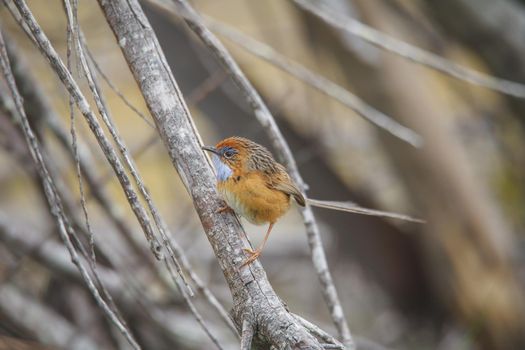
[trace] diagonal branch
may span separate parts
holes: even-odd
[[[112,311],[110,307],[103,299],[86,269],[81,262],[79,257],[70,239],[70,235],[75,235],[64,213],[59,195],[58,195],[53,181],[49,173],[40,150],[39,145],[26,116],[21,97],[18,91],[10,66],[2,34],[0,33],[0,63],[2,71],[14,101],[16,109],[21,119],[21,127],[29,147],[45,192],[52,215],[55,217],[61,238],[68,249],[72,260],[79,270],[91,293],[105,314],[126,338],[127,340],[134,349],[140,349],[140,347],[124,324],[120,321],[118,316]]]
[[[253,314],[258,332],[258,337],[277,348],[292,348],[321,349],[319,342],[289,313],[273,290],[259,262],[255,262],[249,266],[242,266],[245,256],[242,249],[247,245],[246,241],[241,239],[242,228],[233,214],[216,214],[221,202],[215,188],[215,181],[210,165],[200,147],[199,138],[177,84],[171,72],[154,33],[137,0],[115,0],[111,2],[100,0],[99,3],[114,33],[123,53],[140,88],[161,135],[170,157],[190,195],[209,241],[214,251],[233,296],[233,309],[232,313],[237,325],[242,325],[244,314]]]
[[[98,110],[113,139],[117,145],[121,155],[137,186],[141,195],[146,201],[149,211],[153,218],[171,260],[176,267],[178,275],[181,276],[190,294],[193,295],[190,287],[185,278],[178,260],[175,256],[169,244],[167,225],[165,223],[152,199],[150,194],[128,150],[113,121],[105,102],[104,101],[99,87],[92,70],[87,61],[83,46],[82,46],[78,31],[73,26],[74,34],[76,52],[79,57],[81,69],[87,80]],[[75,21],[73,12],[69,0],[65,0],[65,4],[67,17],[70,23]],[[177,275],[171,273],[174,270],[169,270],[171,275],[172,278],[176,283]]]
[[[428,67],[457,79],[503,93],[512,96],[520,98],[525,98],[525,85],[523,84],[487,75],[465,67],[459,64],[417,47],[409,44],[401,40],[391,37],[384,33],[366,25],[352,18],[343,16],[328,9],[326,5],[313,5],[312,1],[304,0],[292,0],[302,8],[332,26],[339,29],[356,36],[375,46],[398,55],[418,64]]]
[[[423,143],[422,137],[412,130],[400,124],[387,115],[379,111],[365,102],[359,97],[337,84],[323,76],[310,70],[304,66],[288,58],[269,46],[258,41],[232,28],[209,17],[205,17],[206,21],[210,28],[242,48],[259,57],[323,93],[337,100],[370,122],[416,147],[420,147]]]
[[[182,14],[190,28],[195,32],[216,58],[220,61],[252,108],[257,119],[270,139],[279,158],[286,166],[295,182],[304,190],[306,186],[300,174],[294,158],[288,145],[269,110],[260,96],[246,77],[232,57],[222,44],[208,28],[203,24],[202,20],[191,6],[184,0],[173,0],[177,7],[171,6],[164,1],[153,0],[155,4],[159,5],[173,13]],[[344,344],[350,349],[354,349],[352,338],[340,300],[329,269],[321,239],[320,232],[311,207],[307,205],[301,211],[307,234],[313,264],[321,284],[321,288],[324,299],[328,306],[333,321]]]
[[[48,60],[70,94],[74,97],[76,105],[84,116],[89,126],[93,132],[106,158],[114,170],[125,193],[129,203],[142,228],[147,240],[154,255],[159,259],[161,258],[161,246],[155,236],[149,219],[144,208],[138,200],[138,195],[132,186],[131,181],[115,151],[106,136],[90,106],[80,89],[46,36],[41,29],[26,4],[23,0],[14,0],[16,6],[20,12],[22,23],[20,23],[21,27],[25,30],[27,25],[28,32],[28,36],[39,48],[42,53]],[[3,0],[11,12],[11,0]],[[16,14],[13,14],[13,18],[17,19]]]

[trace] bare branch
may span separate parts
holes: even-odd
[[[113,139],[117,145],[127,167],[131,173],[141,194],[146,201],[150,214],[152,215],[157,228],[162,238],[164,245],[167,250],[172,261],[176,267],[178,275],[182,278],[190,294],[194,294],[185,278],[178,260],[175,256],[169,244],[168,234],[166,233],[168,229],[155,204],[154,204],[150,194],[127,148],[114,123],[107,107],[104,101],[92,70],[87,61],[81,41],[76,31],[74,31],[76,50],[80,60],[82,71],[86,77],[98,110]],[[74,22],[74,14],[68,4],[70,0],[65,0],[67,13],[70,22]],[[169,270],[175,282],[177,275],[172,274],[173,270]]]
[[[80,39],[88,57],[91,63],[106,83],[123,102],[123,103],[142,119],[143,121],[153,129],[155,128],[154,124],[150,121],[148,117],[142,113],[139,109],[132,104],[111,80],[105,73],[102,69],[94,56],[90,51],[84,36],[82,32],[80,32]]]
[[[206,22],[210,27],[213,30],[247,51],[263,59],[316,89],[326,95],[333,98],[354,111],[362,117],[380,128],[405,141],[415,147],[420,147],[423,143],[422,137],[412,130],[400,124],[390,117],[371,106],[354,94],[337,84],[323,76],[316,73],[296,62],[281,54],[269,46],[258,41],[224,24],[209,17],[205,17]]]
[[[198,311],[192,301],[186,290],[184,285],[177,279],[175,281],[176,285],[193,315],[201,327],[216,346],[218,349],[223,350],[224,348],[219,341],[215,335],[211,332],[210,328],[204,320],[202,316]],[[169,271],[172,267],[166,260],[165,262],[166,267]]]
[[[363,39],[371,44],[405,58],[415,63],[428,67],[455,78],[472,84],[480,86],[519,98],[525,98],[525,85],[478,72],[460,65],[454,62],[390,36],[349,17],[345,17],[328,9],[325,5],[313,5],[311,1],[305,0],[292,0],[302,8],[332,26]]]
[[[109,142],[83,94],[38,24],[24,1],[20,0],[15,0],[15,3],[21,15],[26,26],[21,24],[22,28],[28,27],[29,32],[28,37],[34,42],[49,61],[51,65],[69,92],[74,98],[77,105],[97,139],[108,161],[113,168],[119,180],[134,213],[142,227],[151,249],[157,258],[161,259],[161,245],[156,239],[148,217],[143,207],[139,201],[138,197],[124,168],[116,153]],[[4,3],[9,4],[13,2],[10,0],[4,0]],[[16,14],[12,15],[16,20]],[[7,7],[11,10],[11,6]]]
[[[246,245],[241,239],[242,228],[232,214],[216,214],[221,202],[216,192],[214,177],[210,166],[200,147],[199,138],[177,84],[171,72],[150,24],[136,0],[117,0],[109,2],[100,0],[99,3],[112,29],[135,78],[139,85],[174,165],[192,198],[210,243],[229,286],[233,297],[233,316],[241,325],[242,315],[249,311],[256,315],[258,335],[277,348],[289,348],[300,347],[314,349],[321,349],[320,344],[287,311],[271,287],[259,262],[255,262],[249,266],[242,266],[245,256],[241,248]]]
[[[82,264],[68,234],[74,234],[74,232],[68,224],[62,208],[61,201],[43,159],[38,143],[26,117],[21,98],[17,88],[10,68],[9,61],[5,48],[3,37],[0,31],[0,62],[3,74],[13,98],[17,111],[21,119],[21,126],[32,156],[35,163],[45,191],[52,215],[55,217],[61,238],[66,245],[71,255],[71,258],[78,268],[90,291],[99,305],[107,316],[126,338],[132,347],[136,349],[140,349],[140,347],[124,324],[123,325],[115,314],[103,299],[94,284],[86,269]],[[16,4],[25,5],[21,0]]]
[[[292,315],[309,331],[309,332],[325,342],[336,346],[340,349],[345,349],[344,345],[339,342],[339,341],[319,327],[300,316],[295,314]]]
[[[305,191],[306,186],[299,172],[294,158],[288,145],[269,110],[260,96],[246,77],[232,57],[222,44],[204,24],[193,8],[184,0],[173,0],[178,6],[178,10],[162,1],[154,0],[154,4],[161,4],[172,14],[182,14],[190,28],[194,31],[213,54],[223,65],[253,110],[255,115],[270,139],[279,159],[284,163],[295,182]],[[354,346],[348,325],[328,266],[317,223],[312,210],[310,206],[305,206],[301,211],[307,234],[313,264],[321,284],[323,296],[343,343],[351,350]]]
[[[81,172],[79,154],[78,150],[76,129],[75,122],[75,117],[74,100],[70,95],[69,99],[70,121],[71,147],[73,151],[73,159],[74,159],[76,175],[78,183],[80,196],[80,202],[84,216],[84,221],[88,232],[91,254],[91,260],[95,263],[96,261],[94,235],[92,230],[89,218]],[[67,16],[67,67],[71,74],[73,74],[71,68],[72,60],[73,38],[77,32],[74,28],[78,26],[77,21],[77,0],[73,0],[72,6],[68,1],[63,1],[67,12],[72,12],[72,16]]]

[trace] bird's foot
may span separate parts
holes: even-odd
[[[256,250],[255,251],[249,248],[243,248],[244,252],[250,255],[250,257],[241,265],[244,266],[251,264],[253,262],[260,256],[261,252],[262,251]]]
[[[216,213],[232,213],[234,212],[232,208],[225,204],[225,205],[222,206],[216,210]]]

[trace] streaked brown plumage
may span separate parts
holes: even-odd
[[[245,264],[253,262],[260,254],[267,240],[275,222],[289,210],[292,197],[301,206],[305,206],[305,198],[291,179],[282,165],[276,162],[270,152],[264,147],[250,140],[239,137],[230,137],[218,143],[214,148],[209,147],[203,148],[214,153],[214,164],[217,171],[218,180],[217,187],[229,207],[252,223],[258,225],[269,223],[269,226],[263,242],[257,250],[245,249],[250,255]]]
[[[381,216],[415,222],[424,222],[406,215],[363,208],[349,202],[324,201],[305,198],[297,186],[292,180],[282,165],[276,162],[270,152],[264,147],[243,137],[230,137],[221,141],[214,147],[203,147],[203,149],[213,153],[213,160],[217,175],[217,188],[227,205],[219,211],[232,210],[254,224],[260,225],[268,223],[269,227],[262,243],[256,250],[244,249],[250,256],[244,264],[248,264],[254,261],[260,254],[276,221],[290,209],[292,197],[301,206],[305,206],[306,202],[311,205],[324,208],[366,215]]]

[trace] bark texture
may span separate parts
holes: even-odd
[[[245,267],[241,266],[246,257],[241,249],[247,246],[243,230],[238,221],[233,215],[214,213],[222,205],[215,188],[215,180],[209,164],[200,148],[199,138],[177,84],[170,70],[153,31],[138,2],[134,0],[98,1],[115,35],[124,55],[141,90],[172,161],[188,191],[231,291],[234,303],[232,314],[239,328],[246,319],[257,331],[257,337],[278,348],[289,349],[322,349],[321,345],[288,311],[272,288],[261,265],[257,262]]]

